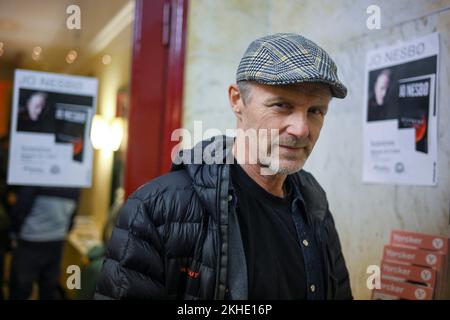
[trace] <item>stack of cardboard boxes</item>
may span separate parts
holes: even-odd
[[[449,271],[449,238],[445,237],[428,235],[419,233],[396,230],[391,231],[390,244],[385,245],[380,269],[381,275],[380,288],[373,290],[372,299],[396,299],[419,300],[448,299],[450,294],[449,289],[450,284]]]

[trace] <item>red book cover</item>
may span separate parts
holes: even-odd
[[[411,300],[432,300],[433,296],[433,289],[424,286],[412,284],[404,282],[390,281],[392,280],[382,279],[381,282],[381,289],[374,289],[375,293],[380,292],[388,295],[397,297],[402,299]]]
[[[410,248],[387,245],[385,245],[384,250],[383,256],[383,260],[395,262],[405,263],[429,267],[433,268],[437,270],[441,270],[443,262],[444,255],[440,253],[419,249],[414,249]]]
[[[436,277],[436,270],[426,267],[413,266],[402,264],[384,261],[382,261],[381,268],[381,277],[384,278],[390,277],[395,278],[399,278],[405,280],[423,283],[433,288],[435,287]]]
[[[434,250],[439,251],[445,254],[448,252],[449,244],[449,238],[438,236],[424,234],[413,232],[398,230],[392,230],[391,235],[390,244],[400,246],[406,246],[424,249],[430,250]]]

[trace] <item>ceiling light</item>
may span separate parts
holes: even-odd
[[[33,48],[32,53],[32,59],[36,61],[37,59],[38,61],[42,52],[42,48],[38,46],[37,46]]]
[[[38,46],[37,46],[33,48],[33,54],[38,55],[40,55],[42,51],[42,48]]]
[[[110,64],[112,61],[112,57],[109,55],[107,54],[103,56],[102,59],[102,63],[106,65]]]
[[[70,50],[66,57],[66,62],[69,64],[73,63],[77,57],[77,52],[75,50],[71,50],[71,52]]]

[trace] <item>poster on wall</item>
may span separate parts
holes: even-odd
[[[10,152],[8,174],[8,184],[65,187],[91,187],[93,151],[89,135],[92,119],[96,111],[97,79],[93,78],[23,70],[16,70],[15,75],[13,93],[13,103],[11,117]]]
[[[392,46],[384,47],[368,52],[366,59],[365,101],[363,114],[364,142],[363,182],[376,183],[431,186],[437,184],[437,127],[438,107],[436,98],[439,44],[439,36],[436,32],[427,36]]]

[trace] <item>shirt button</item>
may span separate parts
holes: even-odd
[[[232,199],[233,198],[231,194],[229,194],[227,198],[228,201],[230,202]]]
[[[315,289],[315,285],[314,284],[310,286],[311,293],[312,291],[314,294],[316,287]]]
[[[302,241],[304,242],[303,243],[306,248],[309,244],[309,243],[306,239]]]

